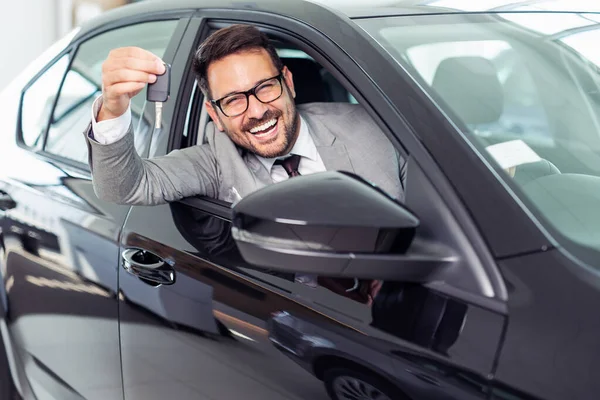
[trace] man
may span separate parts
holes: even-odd
[[[400,177],[403,165],[393,146],[361,106],[348,104],[309,104],[297,108],[294,103],[295,91],[291,72],[284,66],[267,37],[253,26],[236,25],[214,32],[195,53],[193,69],[197,77],[197,82],[205,97],[205,105],[212,120],[206,131],[208,143],[172,152],[165,156],[142,160],[135,151],[129,105],[130,99],[165,70],[160,58],[139,48],[123,48],[112,51],[103,65],[103,94],[93,105],[92,127],[87,134],[91,167],[95,192],[104,200],[125,204],[151,205],[164,203],[195,195],[203,195],[232,202],[264,186],[296,176],[328,170],[344,170],[352,172],[377,185],[393,197],[403,200],[403,191]],[[318,282],[329,289],[362,302],[370,302],[378,282],[349,280],[319,277]],[[296,280],[315,286],[315,277],[297,276]]]
[[[121,48],[112,51],[103,65],[103,93],[94,103],[91,128],[87,133],[91,169],[95,191],[104,200],[124,204],[152,205],[164,203],[195,195],[203,195],[233,202],[262,187],[297,175],[330,170],[346,170],[357,174],[380,187],[393,197],[403,200],[403,191],[400,177],[403,164],[392,145],[362,107],[357,105],[325,103],[294,106],[295,93],[292,72],[283,65],[269,39],[256,28],[245,25],[236,25],[217,31],[206,40],[194,56],[194,69],[198,84],[205,96],[205,105],[212,121],[205,132],[209,143],[171,152],[165,156],[142,160],[135,151],[129,104],[131,99],[165,70],[162,61],[153,54],[138,48]]]

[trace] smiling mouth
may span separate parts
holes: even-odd
[[[249,132],[257,138],[265,138],[272,135],[276,130],[277,126],[278,118],[274,118],[256,127],[252,128]]]

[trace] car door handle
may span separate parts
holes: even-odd
[[[175,283],[175,269],[161,258],[152,253],[141,249],[133,248],[122,251],[123,266],[126,271],[152,286],[165,285],[171,285]]]
[[[14,209],[17,205],[15,201],[5,192],[0,190],[0,210],[6,211],[7,210]]]

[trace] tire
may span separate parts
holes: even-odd
[[[328,394],[332,400],[411,400],[406,396],[400,390],[382,378],[374,374],[366,373],[351,369],[341,367],[327,370],[322,377]]]

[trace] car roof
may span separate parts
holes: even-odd
[[[317,4],[322,7],[333,9],[351,18],[362,17],[371,17],[390,14],[401,15],[478,12],[486,11],[492,12],[522,10],[529,11],[600,12],[600,5],[594,4],[588,0],[583,1],[563,0],[441,0],[288,0],[284,1],[270,0],[171,0],[167,2],[163,0],[146,0],[137,2],[109,11],[116,18],[119,14],[123,17],[132,16],[137,13],[164,10],[174,10],[208,8],[217,9],[252,9],[277,13],[293,10],[301,10],[309,3]]]
[[[78,37],[100,26],[124,19],[138,19],[148,14],[165,13],[179,13],[201,9],[230,9],[249,10],[286,16],[301,20],[308,18],[315,13],[319,13],[321,22],[329,16],[333,20],[343,18],[347,19],[410,15],[467,13],[476,12],[529,12],[533,11],[548,12],[600,12],[600,4],[594,4],[588,0],[526,0],[399,0],[273,0],[171,0],[167,2],[163,0],[144,0],[113,9],[83,25]]]
[[[192,12],[199,9],[226,10],[247,10],[286,16],[300,20],[310,19],[310,16],[318,14],[321,20],[330,16],[332,20],[343,18],[353,18],[364,14],[362,5],[367,3],[363,0],[357,0],[356,6],[349,7],[345,6],[340,2],[335,5],[328,5],[326,1],[284,0],[286,1],[274,0],[171,0],[167,2],[159,0],[144,0],[116,8],[105,12],[99,16],[83,24],[74,40],[104,25],[109,25],[118,21],[139,19],[152,14],[181,14],[187,11]],[[394,7],[381,15],[389,15],[390,11],[396,14],[421,13],[425,12]],[[377,16],[376,12],[371,9],[365,16]]]

